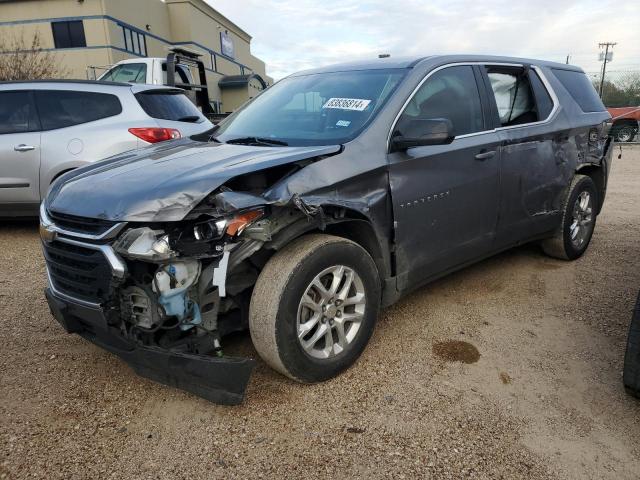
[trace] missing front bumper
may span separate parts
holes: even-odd
[[[160,383],[185,390],[215,403],[230,405],[241,403],[252,371],[256,361],[247,358],[215,357],[175,352],[155,347],[141,346],[119,335],[116,330],[108,326],[102,310],[81,305],[59,298],[47,287],[45,293],[52,314],[68,333],[76,333],[95,344],[117,355],[123,360],[139,375]]]

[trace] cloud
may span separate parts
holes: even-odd
[[[507,0],[395,0],[327,0],[323,1],[301,0],[216,0],[209,3],[252,35],[252,53],[266,62],[268,74],[277,79],[302,69],[357,59],[374,58],[380,53],[389,53],[394,56],[446,53],[478,53],[521,56],[564,61],[567,54],[572,54],[572,61],[588,71],[598,71],[598,42],[617,41],[612,68],[640,68],[640,47],[637,41],[637,27],[640,23],[640,11],[634,3],[615,0],[545,0],[529,1]]]

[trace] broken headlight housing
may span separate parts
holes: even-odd
[[[228,217],[190,223],[186,226],[182,223],[164,230],[144,227],[130,229],[115,243],[114,249],[124,257],[152,261],[164,261],[179,256],[177,255],[201,257],[220,255],[223,249],[222,241],[225,236],[233,238],[241,234],[246,227],[264,216],[264,208],[259,208],[236,213]]]
[[[169,236],[162,230],[154,230],[148,227],[129,229],[114,245],[114,249],[118,252],[127,257],[153,261],[166,260],[175,257],[176,253],[172,250],[169,241]]]

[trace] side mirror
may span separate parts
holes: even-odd
[[[453,126],[450,120],[442,118],[428,119],[413,118],[398,122],[396,129],[396,134],[392,139],[392,143],[394,151],[403,151],[413,147],[431,145],[436,145],[450,143],[453,139]]]

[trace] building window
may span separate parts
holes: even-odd
[[[86,41],[83,23],[80,19],[79,21],[69,21],[51,22],[55,48],[69,48],[86,47]]]
[[[142,56],[147,56],[147,52],[146,35],[142,33],[137,32],[131,29],[124,26],[121,26],[123,33],[125,50],[132,53]]]

